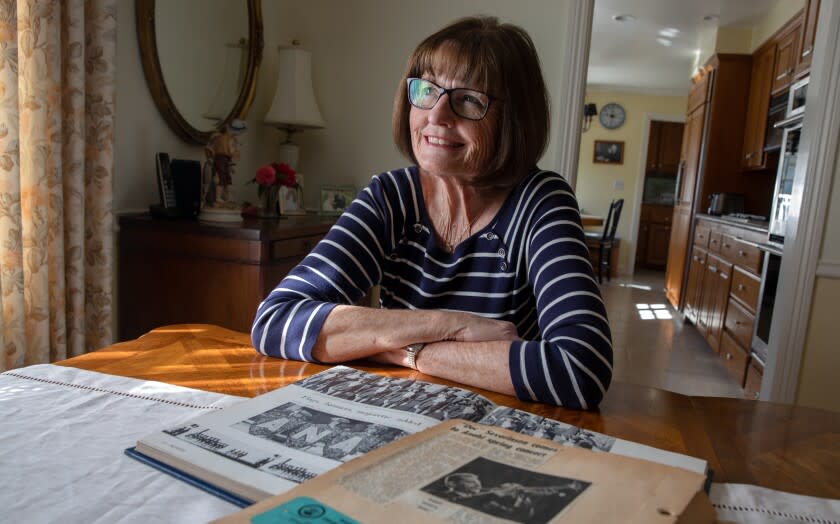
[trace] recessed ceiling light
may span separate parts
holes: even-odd
[[[679,29],[668,27],[670,28],[665,28],[659,31],[658,32],[659,35],[665,37],[670,38],[674,38],[680,32]]]
[[[636,17],[630,14],[620,14],[619,15],[615,15],[611,18],[615,21],[620,22],[631,22],[636,20]]]
[[[719,15],[715,14],[708,14],[703,17],[704,22],[705,21],[715,21],[719,19]]]
[[[660,44],[666,47],[670,47],[671,46],[673,42],[671,40],[664,38],[657,38],[656,41]]]

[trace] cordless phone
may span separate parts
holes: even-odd
[[[174,182],[171,171],[170,161],[168,153],[161,152],[156,154],[156,170],[161,207],[168,209],[177,207],[175,193]]]

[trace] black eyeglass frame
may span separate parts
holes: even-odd
[[[500,99],[490,94],[479,90],[464,87],[448,88],[443,87],[430,80],[416,77],[410,77],[406,79],[407,95],[410,105],[419,109],[425,110],[429,110],[433,109],[444,95],[448,95],[448,103],[453,113],[462,118],[473,121],[479,121],[485,118],[493,102]],[[462,114],[455,108],[451,94],[454,92],[464,90],[479,93],[487,97],[488,101],[484,112],[479,118],[473,118]],[[434,104],[430,107],[426,108],[417,105],[412,102],[411,91],[411,84],[414,80],[427,82],[433,85],[440,90],[438,97]]]

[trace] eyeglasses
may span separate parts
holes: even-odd
[[[480,120],[485,117],[491,102],[496,98],[480,91],[464,88],[454,88],[450,89],[444,88],[428,80],[417,78],[407,78],[408,101],[414,106],[420,109],[428,110],[433,108],[444,94],[449,94],[448,100],[450,107],[455,114],[468,120]]]

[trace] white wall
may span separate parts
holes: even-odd
[[[265,49],[254,102],[247,120],[249,130],[241,137],[242,153],[234,180],[240,200],[255,199],[255,186],[246,184],[258,166],[271,161],[283,134],[259,123],[269,106],[276,80],[277,46],[297,39],[312,52],[313,79],[317,98],[327,126],[322,130],[310,130],[296,135],[295,140],[301,147],[300,171],[306,176],[305,199],[308,206],[317,206],[319,184],[351,184],[361,188],[374,174],[408,164],[396,150],[390,134],[392,101],[409,53],[421,39],[458,17],[474,14],[491,14],[524,27],[530,33],[538,49],[554,107],[552,127],[557,128],[556,107],[564,102],[563,80],[560,74],[568,1],[532,0],[524,10],[521,4],[504,0],[430,0],[421,4],[386,0],[355,0],[351,3],[326,0],[263,1]],[[184,144],[166,125],[152,101],[142,71],[134,26],[134,8],[132,0],[120,0],[118,7],[118,45],[116,137],[115,210],[144,208],[157,199],[153,158],[156,151],[168,151],[172,157],[202,159],[201,147]],[[553,138],[540,167],[555,169],[557,146]]]

